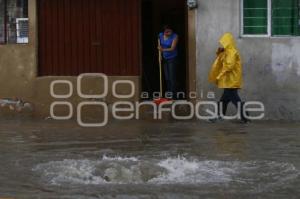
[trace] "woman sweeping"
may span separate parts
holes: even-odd
[[[178,36],[173,30],[171,26],[167,25],[163,27],[163,32],[159,34],[158,42],[159,44],[158,48],[162,53],[163,62],[164,70],[166,85],[166,91],[168,94],[167,98],[169,98],[176,99],[177,97],[177,78],[178,56],[178,47],[177,49],[178,41]]]

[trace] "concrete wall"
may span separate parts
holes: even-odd
[[[218,47],[218,41],[221,35],[225,32],[232,32],[237,39],[237,45],[240,50],[242,56],[244,69],[244,81],[245,85],[241,93],[242,98],[248,100],[255,100],[262,101],[266,107],[266,119],[271,119],[300,120],[300,41],[300,37],[274,38],[244,38],[240,37],[240,0],[198,0],[199,6],[197,13],[197,80],[198,78],[197,86],[198,92],[216,91],[219,97],[221,93],[216,87],[208,83],[208,75],[211,65],[215,58],[215,52]]]
[[[36,26],[36,7],[35,0],[29,0],[29,38],[30,36],[29,44],[8,44],[0,45],[0,97],[8,97],[21,96],[27,98],[32,98],[32,91],[33,81],[36,76]]]

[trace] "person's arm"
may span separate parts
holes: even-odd
[[[162,58],[161,53],[162,55],[161,51],[162,52],[161,42],[159,38],[158,39],[158,44],[159,56],[160,62]]]
[[[161,45],[161,41],[159,37],[158,39],[158,47],[157,47],[160,52],[164,51],[163,50],[162,46]]]
[[[231,53],[226,53],[223,64],[223,68],[221,72],[217,78],[218,81],[223,75],[224,75],[228,72],[229,72],[233,70],[235,65],[236,65],[237,58],[236,53],[230,52]]]
[[[162,49],[161,44],[160,38],[158,38],[158,49],[161,50]]]
[[[176,49],[178,42],[179,38],[178,40],[178,36],[175,36],[177,37],[173,40],[171,48],[163,49],[162,50],[162,51],[167,52],[174,51]]]

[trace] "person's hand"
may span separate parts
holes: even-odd
[[[163,48],[160,46],[158,46],[158,50],[161,52],[163,52]]]
[[[217,53],[216,51],[217,56],[218,56],[226,50],[223,48],[218,48]]]

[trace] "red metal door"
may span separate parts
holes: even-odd
[[[139,75],[140,71],[140,0],[39,0],[38,14],[39,62],[39,76],[72,76],[84,73],[104,73],[108,75],[123,76],[132,76]]]

